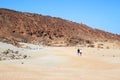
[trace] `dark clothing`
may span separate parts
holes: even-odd
[[[82,51],[79,49],[77,50],[78,56],[80,55],[81,56],[82,55]]]
[[[78,49],[77,51],[79,55],[80,51],[80,50]]]

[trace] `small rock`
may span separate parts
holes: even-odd
[[[112,56],[115,57],[115,55]]]
[[[21,62],[21,64],[24,64],[24,62]]]
[[[27,55],[23,55],[24,60],[26,57],[27,59]]]

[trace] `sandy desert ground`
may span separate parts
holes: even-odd
[[[120,80],[120,49],[103,49],[93,48],[79,47],[83,51],[83,55],[82,56],[78,56],[76,52],[76,51],[78,47],[48,47],[47,47],[28,45],[33,48],[30,49],[18,48],[8,44],[2,43],[0,43],[0,52],[2,52],[4,50],[9,48],[13,50],[17,50],[30,56],[30,57],[26,59],[14,60],[10,60],[0,61],[0,80]]]

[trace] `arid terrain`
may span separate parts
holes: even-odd
[[[39,14],[24,12],[15,11],[13,10],[0,8],[0,80],[120,80],[120,35],[112,33],[97,29],[92,28],[82,23],[78,23],[56,17],[46,16]],[[80,57],[77,53],[77,48],[82,49],[83,54]]]
[[[109,32],[105,32],[105,31],[93,28],[88,26],[83,23],[78,23],[63,19],[56,17],[46,16],[39,14],[25,12],[21,12],[13,10],[0,8],[0,41],[5,42],[11,43],[15,45],[16,45],[16,42],[22,42],[29,43],[40,44],[50,46],[72,46],[84,44],[84,45],[89,44],[91,44],[95,42],[103,41],[105,42],[112,41],[112,42],[116,41],[120,42],[120,35],[116,34],[113,34]]]
[[[28,44],[24,44],[24,48],[18,48],[9,44],[4,43],[0,43],[0,52],[2,52],[5,50],[9,49],[13,50],[18,51],[29,56],[25,59],[6,60],[4,60],[0,61],[0,80],[9,80],[7,79],[14,80],[120,80],[120,75],[119,77],[120,71],[120,50],[119,48],[109,49],[103,48],[105,49],[97,48],[79,47],[45,47],[36,45]],[[82,49],[83,53],[82,57],[77,55],[77,50],[78,48]],[[110,43],[109,47],[111,45]]]

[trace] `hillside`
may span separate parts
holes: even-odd
[[[24,12],[20,12],[12,10],[6,9],[1,8],[0,11],[0,40],[3,41],[9,42],[14,44],[18,42],[27,42],[31,43],[47,45],[51,46],[54,44],[58,44],[64,46],[72,46],[85,43],[84,44],[88,43],[89,44],[98,41],[120,41],[120,35],[114,34],[97,29],[94,29],[84,24],[81,24],[66,20],[59,18],[49,16],[45,16],[38,14],[28,13]]]

